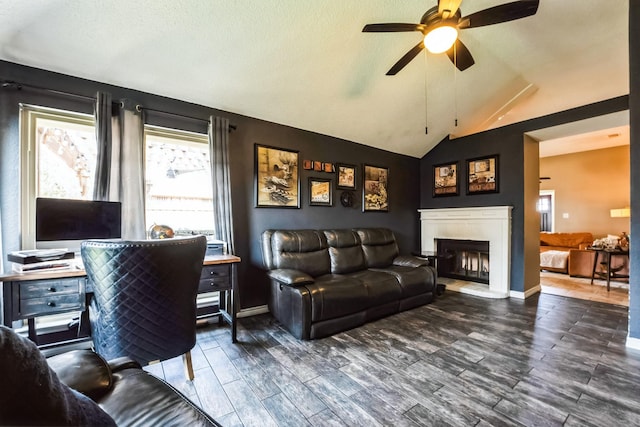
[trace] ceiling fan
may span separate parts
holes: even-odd
[[[460,4],[463,0],[439,0],[438,5],[428,10],[422,17],[419,24],[403,23],[389,23],[369,24],[364,26],[362,32],[405,32],[418,31],[423,33],[424,37],[421,41],[396,62],[386,74],[395,75],[426,47],[431,53],[439,53],[446,52],[449,58],[461,72],[476,63],[468,49],[458,37],[458,30],[496,24],[519,19],[536,14],[539,4],[539,0],[528,0],[516,1],[488,8],[461,18]]]

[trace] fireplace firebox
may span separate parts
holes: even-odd
[[[439,277],[446,277],[487,284],[489,284],[489,241],[464,240],[452,239],[436,239],[437,243],[437,269]]]

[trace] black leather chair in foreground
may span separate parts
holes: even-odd
[[[91,331],[95,350],[107,360],[125,356],[133,359],[142,365],[183,355],[187,378],[193,379],[190,351],[196,343],[196,298],[206,246],[206,239],[203,235],[185,238],[134,241],[118,240],[91,240],[81,243],[81,254],[87,276],[94,293],[90,306]]]

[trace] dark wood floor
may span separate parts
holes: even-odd
[[[340,425],[447,426],[525,425],[530,426],[640,426],[640,352],[625,349],[628,309],[624,307],[545,294],[525,300],[487,300],[446,291],[435,303],[395,315],[328,338],[312,341],[297,341],[268,314],[239,320],[239,344],[231,344],[229,327],[206,326],[199,331],[197,347],[192,351],[196,376],[192,383],[185,381],[180,357],[145,369],[169,381],[225,426],[336,426]]]

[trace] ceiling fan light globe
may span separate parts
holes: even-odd
[[[442,25],[433,29],[426,34],[424,38],[424,44],[428,51],[434,54],[442,53],[448,51],[453,45],[457,39],[458,35],[458,31],[455,27],[448,25]]]

